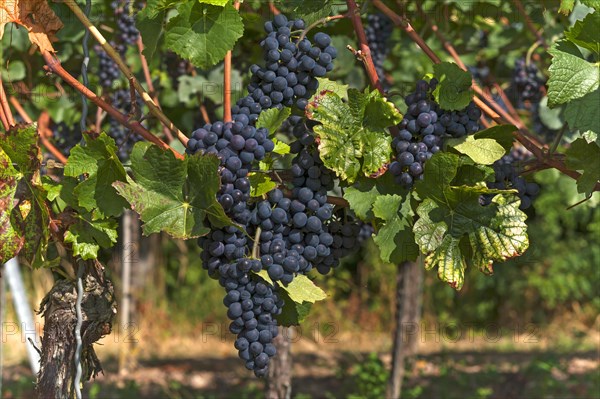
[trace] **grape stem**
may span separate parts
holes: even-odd
[[[144,47],[141,35],[138,35],[136,42],[143,72],[145,81],[148,88],[149,93],[152,97],[154,102],[160,110],[161,108],[152,80],[147,60],[143,53]],[[173,140],[173,136],[170,131],[167,127],[163,125],[163,133],[170,142]],[[135,95],[130,98],[134,99]],[[137,107],[137,100],[135,103]]]
[[[160,149],[172,151],[176,158],[183,159],[184,157],[145,128],[137,121],[129,119],[126,115],[122,114],[108,103],[84,86],[64,69],[58,59],[48,51],[43,51],[42,55],[47,65],[47,69],[58,75],[76,90],[83,94],[96,105],[106,111],[112,117],[121,124],[129,129],[134,131],[145,139],[157,145]]]
[[[256,230],[255,234],[252,252],[251,256],[253,257],[251,258],[259,259],[260,253],[260,237],[262,230],[260,226]]]
[[[340,19],[349,17],[348,16],[348,14],[340,14],[338,15],[325,17],[314,22],[304,29],[300,35],[298,39],[298,42],[302,41],[306,36],[309,31],[320,25],[322,25],[334,20]]]
[[[579,172],[569,169],[561,159],[553,156],[548,156],[547,152],[542,147],[522,123],[520,123],[513,118],[489,96],[477,85],[473,83],[472,88],[477,94],[488,102],[490,106],[478,97],[474,95],[473,100],[477,106],[497,123],[501,124],[507,122],[516,126],[517,130],[512,133],[518,141],[540,161],[570,177],[576,180],[582,175]],[[401,17],[379,0],[373,0],[373,4],[393,21],[395,25],[401,27],[407,34],[423,51],[435,64],[441,63],[440,59],[413,28],[410,23],[406,18]],[[600,191],[600,182],[594,186],[594,191]]]
[[[74,0],[64,0],[64,2],[71,10],[79,20],[98,42],[111,59],[113,59],[121,72],[125,75],[127,79],[133,83],[135,89],[149,109],[151,114],[153,115],[162,123],[175,134],[182,144],[186,145],[188,140],[187,136],[180,130],[179,130],[157,106],[152,99],[137,80],[131,71],[118,53],[103,36],[97,28],[85,15],[81,9]]]
[[[279,15],[281,13],[279,9],[274,5],[273,1],[270,1],[268,2],[269,6],[269,10],[275,15]]]
[[[6,130],[15,125],[15,122],[13,118],[12,113],[9,106],[4,88],[4,85],[0,74],[0,118]]]

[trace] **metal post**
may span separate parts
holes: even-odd
[[[32,372],[37,376],[40,366],[40,356],[34,347],[30,344],[29,339],[35,343],[40,342],[33,316],[31,308],[28,301],[25,289],[20,271],[18,262],[16,258],[12,258],[5,264],[4,273],[7,279],[9,288],[12,294],[14,306],[20,323],[22,334],[22,341],[25,342]]]

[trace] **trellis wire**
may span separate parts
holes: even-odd
[[[83,284],[82,279],[84,268],[83,262],[80,261],[78,269],[77,280],[77,292],[76,311],[77,321],[75,329],[76,349],[74,359],[76,370],[74,381],[74,388],[77,399],[82,399],[81,384],[82,367],[81,362],[82,340],[81,334],[82,322],[83,322],[81,306],[83,294]],[[83,59],[81,69],[83,84],[85,87],[89,86],[89,79],[87,73],[87,69],[89,61],[89,51],[88,44],[90,33],[86,28],[82,41],[82,45],[84,58]],[[86,130],[86,123],[88,111],[88,106],[86,97],[81,93],[82,103],[82,112],[80,122],[80,126],[82,133]],[[84,11],[87,18],[91,9],[91,0],[86,0],[86,4]]]

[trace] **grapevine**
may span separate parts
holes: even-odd
[[[415,265],[436,272],[439,279],[458,291],[464,286],[469,267],[491,275],[495,265],[524,254],[529,249],[528,222],[542,215],[545,196],[551,187],[546,169],[571,177],[573,206],[594,206],[593,196],[600,188],[597,107],[600,96],[597,83],[598,41],[591,33],[599,22],[591,0],[543,7],[514,0],[495,8],[523,15],[523,24],[509,18],[464,20],[469,11],[479,16],[479,9],[470,4],[385,3],[379,0],[358,4],[353,0],[334,5],[324,0],[313,4],[212,1],[146,2],[111,0],[95,6],[109,17],[95,18],[72,0],[56,5],[42,1],[24,15],[22,0],[5,5],[0,23],[21,26],[6,49],[0,85],[0,264],[18,256],[25,264],[54,270],[59,278],[41,306],[46,320],[38,394],[65,398],[80,394],[79,375],[88,380],[102,370],[91,346],[111,330],[115,295],[106,271],[111,248],[127,245],[133,230],[197,243],[199,271],[216,280],[235,350],[243,365],[257,377],[270,379],[281,365],[276,362],[283,328],[301,325],[313,304],[328,297],[318,284],[337,268],[336,279],[363,244],[377,252],[383,263],[398,265],[401,277]],[[551,30],[536,26],[546,8],[557,12]],[[63,329],[78,338],[76,356],[69,338],[53,338]],[[65,309],[77,309],[77,325],[69,310],[57,318],[52,300]],[[398,375],[386,395],[398,398]],[[400,280],[397,311],[404,307],[401,286],[411,280]],[[127,317],[130,294],[124,286],[122,299]],[[82,302],[101,304],[102,310],[81,309]],[[395,350],[393,372],[405,369]],[[72,22],[58,15],[58,8],[72,14]],[[138,215],[141,226],[130,228],[133,214]],[[129,282],[128,268],[123,267],[123,282]],[[270,396],[290,397],[289,391]],[[71,280],[77,269],[77,286]],[[44,92],[41,100],[31,93]]]

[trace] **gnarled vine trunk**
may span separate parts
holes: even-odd
[[[64,280],[58,280],[40,304],[40,311],[45,319],[44,332],[42,340],[40,368],[37,381],[36,393],[40,399],[69,398],[73,397],[75,372],[74,358],[76,349],[75,330],[77,319],[76,313],[77,287],[76,281]],[[83,322],[81,330],[82,343],[81,362],[83,371],[81,381],[86,381],[103,371],[94,350],[93,344],[106,334],[110,333],[112,326],[112,319],[116,311],[113,284],[103,275],[103,268],[99,263],[93,264],[88,262],[82,279],[84,289],[81,308]]]

